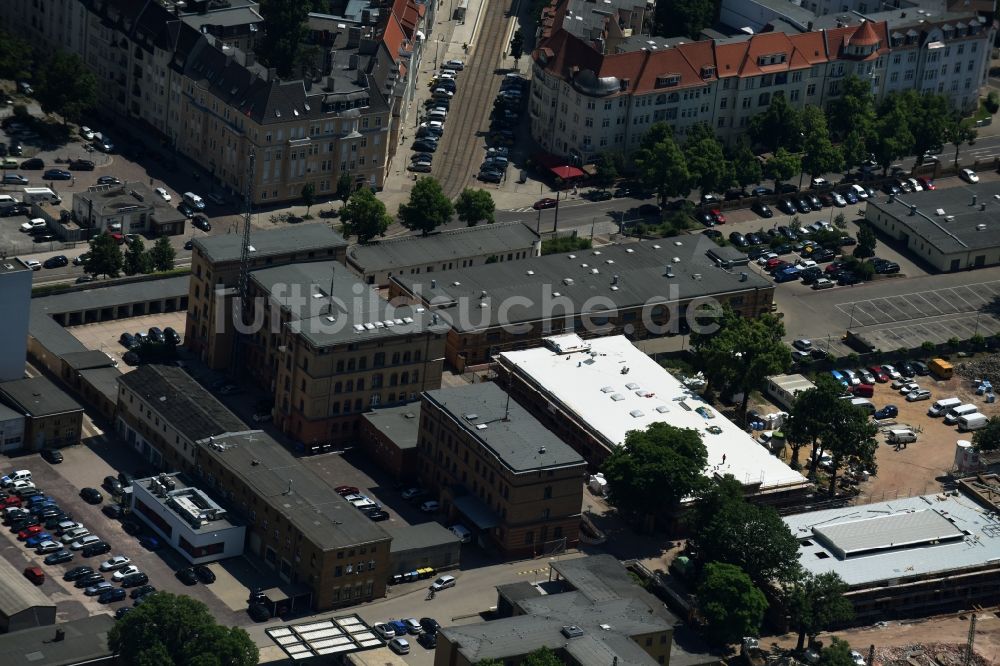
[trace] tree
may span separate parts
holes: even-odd
[[[655,123],[643,138],[640,149],[633,154],[633,162],[638,178],[643,185],[656,192],[661,204],[666,204],[667,198],[673,196],[686,196],[690,190],[690,176],[684,155],[673,139],[671,127],[663,123]]]
[[[607,153],[600,153],[595,160],[596,173],[593,180],[598,187],[604,189],[610,188],[616,181],[619,177],[619,173],[615,157]]]
[[[32,48],[30,43],[23,39],[6,31],[1,31],[0,36],[0,78],[14,80],[26,79],[30,74],[32,67]]]
[[[370,188],[364,187],[352,193],[341,210],[341,218],[343,222],[343,232],[346,236],[357,235],[359,243],[363,244],[368,242],[377,236],[383,236],[391,223],[391,216],[387,213],[384,203],[376,198]]]
[[[972,442],[977,451],[994,451],[1000,448],[1000,417],[993,416],[989,418],[985,427],[976,431],[973,436]]]
[[[704,28],[709,27],[714,23],[718,14],[718,6],[714,0],[672,0],[668,2],[657,3],[655,14],[655,34],[665,37],[686,37],[695,39]]]
[[[471,227],[484,220],[491,225],[494,221],[495,204],[490,193],[482,189],[464,188],[454,205],[459,219],[465,222]]]
[[[449,222],[454,212],[454,207],[449,199],[444,195],[440,183],[432,177],[426,177],[418,180],[411,191],[409,201],[400,205],[398,215],[404,227],[413,230],[419,230],[425,236],[438,227]]]
[[[124,259],[122,251],[116,240],[110,234],[104,233],[93,237],[89,242],[90,248],[87,260],[84,264],[84,269],[86,273],[96,276],[117,277],[123,268]]]
[[[798,173],[801,173],[801,158],[796,154],[790,152],[783,148],[779,148],[766,163],[766,169],[769,176],[774,180],[776,192],[780,183],[788,180]]]
[[[165,236],[161,236],[156,241],[149,254],[149,261],[155,271],[169,271],[173,269],[176,253],[170,242],[169,238]]]
[[[746,574],[738,567],[730,564],[711,562],[705,566],[703,579],[698,589],[698,607],[706,625],[706,633],[710,640],[718,644],[726,645],[738,642],[743,636],[754,636],[758,634],[768,605],[766,598]]]
[[[861,129],[855,129],[848,132],[840,147],[844,167],[845,171],[850,171],[855,167],[859,166],[867,160],[870,154],[867,147],[867,141],[866,137]]]
[[[845,595],[849,588],[836,572],[827,572],[816,575],[809,572],[800,572],[785,590],[786,598],[786,609],[791,620],[793,628],[798,634],[797,650],[804,649],[806,637],[811,638],[837,624],[848,621],[854,617],[854,606]]]
[[[842,94],[830,101],[827,107],[828,127],[835,137],[843,139],[853,132],[858,133],[864,139],[872,133],[875,116],[875,104],[871,81],[852,75],[843,80],[841,87]]]
[[[816,377],[815,386],[797,394],[789,414],[788,422],[784,429],[792,454],[790,464],[796,470],[799,466],[799,450],[806,445],[810,445],[815,449],[826,427],[828,410],[842,393],[842,386],[827,373],[822,373]]]
[[[854,666],[855,662],[851,654],[851,648],[849,643],[836,637],[832,637],[831,644],[825,647],[821,650],[819,660],[816,666]]]
[[[938,150],[947,138],[952,113],[949,101],[945,95],[926,93],[921,94],[911,89],[899,94],[903,107],[909,111],[909,126],[913,139],[911,154],[917,155],[917,164],[922,163],[925,152]]]
[[[732,165],[734,181],[741,187],[759,183],[763,177],[763,171],[760,160],[752,151],[748,142],[741,138],[736,145],[730,156],[730,161]]]
[[[957,169],[958,165],[959,153],[962,144],[966,143],[970,146],[974,145],[978,134],[977,130],[973,128],[963,121],[960,115],[955,115],[946,130],[946,138],[955,147],[954,160],[954,164]]]
[[[883,169],[883,173],[887,173],[890,165],[897,159],[910,154],[914,141],[909,125],[910,114],[902,104],[899,95],[890,95],[880,106],[877,120],[875,122],[870,147],[876,161]]]
[[[559,658],[549,647],[542,647],[526,655],[522,662],[522,666],[565,666]]]
[[[702,487],[705,479],[703,471],[707,465],[707,452],[700,435],[695,430],[678,428],[662,422],[651,424],[645,431],[635,430],[627,432],[623,446],[616,448],[604,463],[604,472],[609,484],[610,502],[620,510],[635,517],[674,510],[683,498],[691,495]]]
[[[787,580],[796,576],[798,569],[799,543],[774,508],[747,503],[744,498],[742,484],[729,474],[712,482],[701,495],[689,519],[691,534],[690,541],[701,562],[720,562],[737,566],[748,575],[758,587],[766,588],[776,580]]]
[[[831,496],[835,496],[838,471],[846,467],[852,467],[866,470],[874,474],[877,470],[875,459],[877,444],[875,437],[878,430],[865,411],[855,406],[849,400],[836,400],[831,407],[827,427],[822,436],[822,450],[830,455],[828,492]],[[818,449],[814,449],[810,472],[814,475],[818,460]]]
[[[861,225],[856,235],[858,243],[853,252],[853,255],[858,258],[867,258],[875,256],[875,250],[877,243],[877,237],[873,229],[866,225]]]
[[[726,160],[722,145],[708,125],[704,123],[700,123],[688,129],[688,138],[684,145],[683,150],[692,185],[696,185],[705,194],[725,189],[732,180],[732,171],[730,163]]]
[[[309,10],[308,4],[297,0],[262,0],[261,5],[261,12],[266,27],[264,37],[259,46],[260,60],[276,70],[279,77],[287,77],[292,75],[302,45],[307,40],[306,21]]]
[[[313,183],[306,183],[302,188],[300,193],[303,203],[307,208],[306,214],[308,215],[312,205],[316,204],[316,189]]]
[[[515,67],[517,67],[520,59],[523,54],[523,50],[524,42],[522,33],[520,29],[516,29],[512,36],[509,46],[509,51],[510,55],[515,61]]]
[[[793,152],[797,152],[801,145],[804,128],[801,112],[790,104],[783,95],[774,95],[767,110],[751,118],[749,126],[749,134],[756,144],[764,146],[771,152],[775,152],[780,148]]]
[[[770,313],[766,313],[757,318],[745,318],[727,307],[718,323],[720,328],[712,335],[692,333],[692,344],[698,351],[703,370],[710,381],[744,394],[739,410],[741,416],[745,415],[751,391],[763,388],[768,376],[785,372],[791,363],[790,351],[782,341],[785,331],[780,319]]]
[[[128,242],[124,256],[123,270],[126,275],[133,275],[151,272],[152,264],[150,257],[145,250],[144,244],[141,238],[137,236]]]
[[[840,149],[834,145],[831,140],[826,117],[821,108],[807,104],[802,110],[801,114],[804,134],[802,165],[805,172],[814,177],[828,173],[840,171],[843,165],[843,158]]]
[[[56,50],[41,64],[35,88],[35,96],[44,111],[61,115],[64,121],[79,121],[85,113],[97,105],[97,80],[95,76],[78,55]]]
[[[336,187],[336,197],[346,204],[354,189],[352,176],[347,172],[342,172],[338,179]]]
[[[159,591],[145,598],[144,603],[119,621],[115,623],[108,635],[108,646],[117,653],[121,663],[142,665],[215,666],[250,666],[258,663],[259,651],[244,629],[237,627],[226,627],[217,624],[205,604],[186,596]]]

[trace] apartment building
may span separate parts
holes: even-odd
[[[362,284],[338,261],[326,261],[259,269],[250,274],[250,290],[253,306],[252,321],[260,323],[246,336],[242,361],[252,379],[274,395],[274,424],[307,447],[322,443],[340,444],[356,440],[363,412],[375,407],[414,401],[421,391],[440,388],[447,326],[423,307],[393,306],[372,287]]]
[[[156,449],[156,456],[146,456],[159,470],[184,471],[228,513],[238,517],[246,533],[245,546],[290,585],[289,610],[310,608],[318,612],[383,597],[388,576],[391,536],[334,492],[333,488],[267,434],[249,428],[181,369],[146,365],[120,377],[119,407],[116,426],[127,442],[143,450]]]
[[[603,151],[634,151],[652,123],[667,122],[681,141],[692,125],[707,122],[727,144],[743,134],[753,116],[764,111],[778,94],[794,104],[824,106],[841,93],[842,79],[853,75],[869,81],[878,100],[893,90],[912,89],[947,94],[957,109],[974,109],[988,70],[988,54],[996,31],[991,21],[969,7],[885,11],[863,16],[849,12],[821,17],[783,0],[726,0],[723,10],[743,16],[760,15],[758,22],[732,36],[700,40],[655,37],[623,27],[622,16],[631,16],[631,0],[617,0],[599,9],[585,0],[558,0],[551,5],[539,45],[533,53],[533,83],[529,106],[533,138],[548,152],[586,163]]]
[[[539,345],[543,337],[572,330],[585,337],[623,334],[634,340],[686,332],[689,312],[708,299],[728,305],[743,316],[754,317],[770,310],[774,285],[751,271],[734,271],[720,268],[708,255],[717,245],[705,236],[694,235],[632,245],[609,245],[598,249],[541,256],[425,274],[394,275],[390,280],[389,295],[431,310],[450,326],[445,356],[450,366],[458,370],[489,363],[496,352]]]
[[[587,463],[578,453],[548,430],[496,384],[487,382],[424,392],[422,401],[418,445],[421,483],[441,502],[443,512],[469,529],[479,542],[507,556],[535,555],[574,546],[578,541],[584,477]]]
[[[198,354],[212,368],[218,370],[229,366],[233,354],[231,321],[232,303],[239,277],[242,246],[242,236],[237,233],[197,238],[193,249],[187,315],[184,340],[189,349]],[[280,229],[251,232],[251,248],[249,264],[251,270],[297,262],[329,260],[343,261],[348,243],[325,224],[306,224]]]

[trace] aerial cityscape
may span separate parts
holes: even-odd
[[[1000,9],[989,0],[2,0],[0,19],[0,519],[0,659],[2,666],[333,664],[343,666],[981,666],[1000,663],[1000,179]]]

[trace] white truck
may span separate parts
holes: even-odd
[[[45,204],[47,203],[57,205],[62,204],[62,199],[51,189],[47,187],[23,187],[23,202],[26,204]]]

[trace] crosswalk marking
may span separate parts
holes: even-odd
[[[533,208],[531,207],[521,207],[523,208],[507,209],[507,212],[529,212],[533,210]]]

